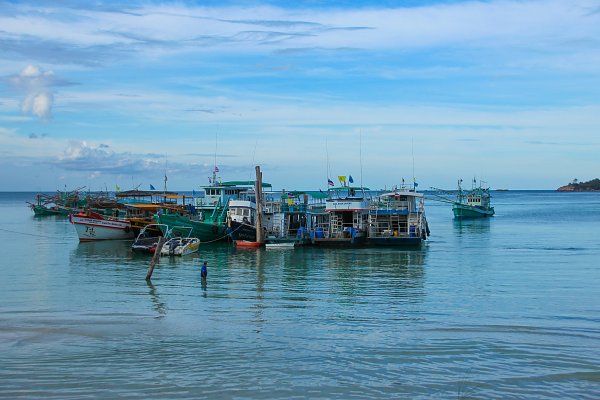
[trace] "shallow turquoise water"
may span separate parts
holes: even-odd
[[[226,245],[203,247],[198,255],[175,260],[163,259],[155,271],[151,285],[144,280],[150,258],[132,255],[126,242],[78,243],[74,228],[63,217],[34,218],[23,202],[33,199],[33,194],[0,193],[0,240],[5,246],[0,272],[0,397],[7,398],[304,398],[412,398],[515,399],[600,398],[600,194],[537,192],[495,192],[496,216],[490,220],[455,222],[449,205],[427,202],[427,212],[432,234],[426,246],[417,252],[391,249],[334,250],[236,250]],[[200,282],[200,265],[205,259],[210,265],[207,285]]]

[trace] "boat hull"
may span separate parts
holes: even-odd
[[[369,238],[368,243],[369,245],[374,246],[401,247],[419,247],[422,245],[423,239],[419,237],[378,237],[374,238]]]
[[[227,227],[223,224],[208,222],[196,221],[186,217],[172,214],[162,214],[157,217],[158,223],[166,225],[176,233],[177,233],[177,227],[184,227],[191,228],[191,232],[190,235],[197,238],[202,242],[225,240],[228,236],[226,231]],[[184,234],[188,234],[187,230]]]
[[[200,241],[195,238],[187,238],[182,240],[186,243],[171,247],[169,242],[165,243],[161,251],[161,255],[170,256],[183,256],[191,254],[197,252],[199,248]],[[176,242],[180,244],[180,241]],[[176,239],[170,239],[173,240],[178,240]]]
[[[367,240],[366,236],[361,235],[353,238],[349,237],[337,238],[313,238],[312,243],[319,246],[326,247],[359,247],[363,246],[367,244]]]
[[[113,240],[119,240],[134,239],[134,234],[128,222],[112,220],[107,220],[92,218],[73,216],[71,216],[71,222],[75,227],[80,241]]]
[[[260,242],[241,240],[235,240],[235,246],[239,248],[253,248],[253,249],[262,247],[265,243]]]
[[[488,209],[483,209],[463,204],[454,203],[453,208],[454,218],[485,218],[490,217],[494,215],[494,210],[493,206]]]
[[[293,249],[295,246],[294,242],[266,242],[264,246],[268,249]]]
[[[256,230],[255,226],[235,221],[230,221],[229,225],[228,233],[232,240],[240,240],[252,242],[256,242]]]
[[[159,239],[158,235],[157,237],[151,237],[139,239],[131,246],[133,252],[137,253],[141,253],[154,254],[154,253],[158,245]]]
[[[56,208],[51,208],[39,205],[35,205],[31,207],[33,211],[35,216],[41,216],[62,215],[66,215],[62,213],[60,209]]]

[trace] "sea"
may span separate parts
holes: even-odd
[[[496,215],[488,220],[454,221],[450,204],[426,200],[426,209],[431,235],[420,250],[384,249],[236,249],[227,243],[202,245],[198,254],[180,258],[163,258],[154,270],[151,283],[144,280],[151,258],[132,254],[129,241],[81,243],[67,217],[35,217],[25,202],[34,200],[34,193],[0,193],[0,344],[0,398],[59,399],[438,399],[600,399],[600,193],[563,193],[548,191],[492,192]],[[199,270],[205,260],[208,264],[208,279],[203,284]]]

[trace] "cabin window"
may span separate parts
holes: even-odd
[[[245,216],[249,216],[250,214],[249,209],[244,209],[243,211],[243,215]]]

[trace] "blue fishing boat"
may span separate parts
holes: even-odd
[[[430,233],[425,213],[424,196],[413,188],[402,187],[391,192],[383,193],[376,197],[370,204],[368,218],[369,216],[368,243],[374,246],[393,246],[416,247],[420,246]]]
[[[349,247],[366,245],[367,241],[367,235],[369,208],[369,202],[366,193],[369,189],[365,187],[351,186],[344,185],[342,186],[329,188],[327,192],[328,196],[325,204],[324,213],[317,213],[313,214],[314,219],[312,223],[311,237],[313,244],[321,246]],[[342,183],[346,179],[340,179]]]

